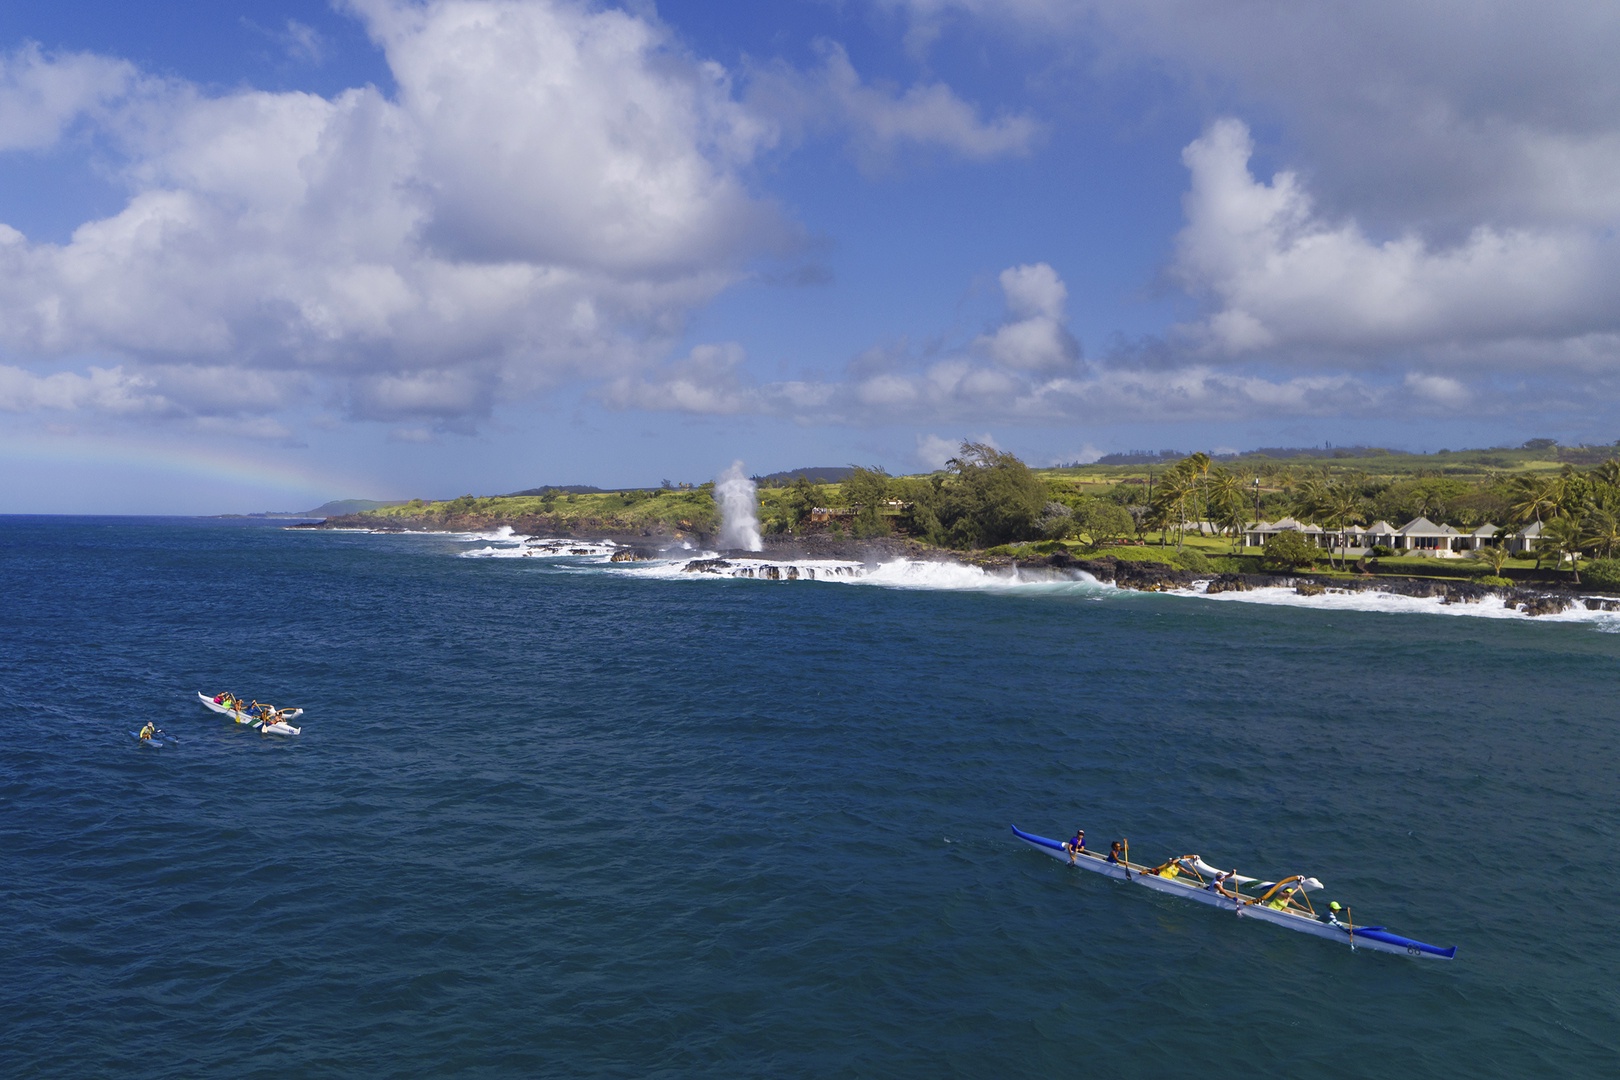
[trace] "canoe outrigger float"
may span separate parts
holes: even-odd
[[[1298,875],[1275,882],[1265,882],[1216,869],[1196,855],[1182,855],[1154,868],[1127,861],[1113,862],[1087,849],[1073,855],[1064,842],[1024,832],[1013,825],[1012,831],[1022,840],[1043,853],[1086,870],[1236,913],[1239,917],[1256,919],[1362,949],[1423,958],[1450,960],[1456,956],[1456,946],[1443,948],[1393,934],[1381,926],[1357,926],[1351,921],[1340,922],[1336,911],[1323,920],[1311,906],[1307,893],[1323,887],[1319,880]]]
[[[302,708],[277,710],[272,706],[259,706],[258,710],[243,707],[239,700],[233,705],[226,705],[198,691],[198,697],[206,707],[215,712],[229,716],[237,723],[253,727],[267,734],[294,736],[301,734],[301,728],[290,725],[286,721],[302,716]],[[271,723],[264,722],[271,717],[275,717]]]

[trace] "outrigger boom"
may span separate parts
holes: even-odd
[[[1394,934],[1380,926],[1357,926],[1334,915],[1322,920],[1310,905],[1308,893],[1324,886],[1314,878],[1296,876],[1273,882],[1224,873],[1194,855],[1182,855],[1154,868],[1125,861],[1115,863],[1087,849],[1073,854],[1064,842],[1025,832],[1012,825],[1012,833],[1041,852],[1075,866],[1157,891],[1230,911],[1243,918],[1252,918],[1362,949],[1423,958],[1450,960],[1456,956],[1457,946],[1443,948]]]

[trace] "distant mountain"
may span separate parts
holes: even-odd
[[[781,471],[753,478],[758,482],[769,486],[790,484],[802,475],[814,483],[841,483],[852,474],[854,468],[847,466],[842,467],[811,467]]]
[[[226,518],[301,519],[321,519],[341,516],[363,512],[401,504],[404,500],[380,501],[356,499],[330,501],[316,508],[302,512],[278,511],[244,514],[217,515]]]
[[[605,489],[598,487],[586,485],[549,485],[544,487],[534,488],[508,493],[499,497],[542,497],[555,494],[596,494],[624,490],[643,490],[641,489]]]
[[[327,518],[364,512],[402,504],[403,500],[381,501],[358,499],[348,499],[330,501],[314,509],[306,511],[296,516]]]

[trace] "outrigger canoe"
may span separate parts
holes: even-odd
[[[1157,868],[1127,862],[1111,863],[1104,856],[1085,850],[1072,860],[1064,842],[1024,832],[1013,825],[1013,834],[1040,852],[1089,871],[1227,911],[1361,949],[1424,958],[1450,960],[1456,956],[1457,946],[1443,948],[1397,935],[1380,926],[1357,926],[1331,915],[1324,921],[1310,908],[1307,893],[1322,887],[1317,879],[1295,876],[1275,883],[1234,875],[1223,880],[1224,890],[1213,884],[1221,872],[1195,855],[1181,856]],[[1270,906],[1271,901],[1285,904],[1282,908]],[[1241,891],[1248,885],[1251,895]]]
[[[231,717],[237,723],[253,727],[264,733],[288,736],[295,736],[301,734],[301,728],[292,726],[284,721],[302,716],[302,708],[280,711],[278,721],[270,724],[263,723],[262,717],[255,713],[240,709],[225,706],[199,691],[198,697],[206,707],[215,712]]]

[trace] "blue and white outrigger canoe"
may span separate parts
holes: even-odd
[[[262,712],[227,706],[215,701],[204,693],[197,692],[199,699],[210,710],[230,717],[237,723],[255,728],[266,734],[293,736],[300,734],[302,729],[285,722],[303,715],[303,708],[277,710],[272,706],[262,706]]]
[[[1114,863],[1086,849],[1073,857],[1064,842],[1024,832],[1013,825],[1013,833],[1040,852],[1080,868],[1170,895],[1203,903],[1242,917],[1255,919],[1362,949],[1423,958],[1452,960],[1457,946],[1443,948],[1393,934],[1380,926],[1356,926],[1331,915],[1324,921],[1311,908],[1307,893],[1323,887],[1317,879],[1297,876],[1270,883],[1218,870],[1195,855],[1181,856],[1154,868],[1126,862]],[[1249,895],[1242,891],[1246,885],[1252,889]]]

